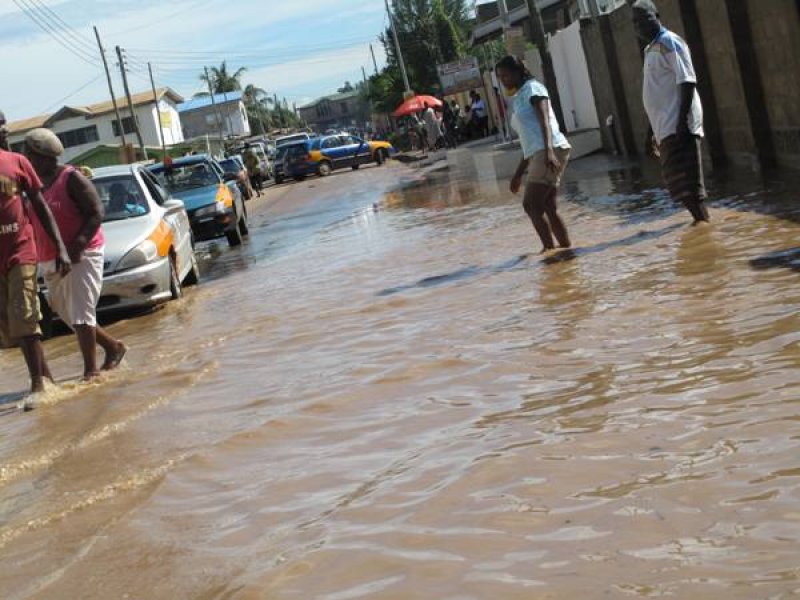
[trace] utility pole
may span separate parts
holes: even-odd
[[[389,0],[385,0],[386,9],[388,14],[398,60],[402,75],[405,88],[405,95],[408,97],[414,96],[410,86],[405,64],[402,54],[402,52],[399,41],[393,15],[389,5]]]
[[[526,0],[532,27],[532,40],[538,48],[542,65],[546,85],[551,98],[551,103],[560,127],[564,133],[566,130],[561,102],[557,84],[557,80],[545,33],[544,27],[540,12],[536,4],[536,0]]]
[[[278,101],[277,93],[273,94],[274,101],[274,105],[277,112],[279,126],[282,128],[284,127],[284,120],[282,111],[280,105]]]
[[[144,159],[147,160],[148,156],[134,108],[127,79],[127,70],[123,55],[123,51],[120,46],[116,46],[115,48],[118,59],[129,110],[139,145]],[[120,120],[120,127],[124,130],[124,125]]]
[[[369,113],[368,123],[372,123],[373,106],[371,97],[370,92],[370,86],[366,74],[366,70],[362,65],[362,76],[365,89],[368,95],[368,106],[367,106]]]
[[[221,114],[217,106],[211,81],[208,71],[208,68],[204,66],[205,77],[208,85],[212,106],[215,114],[217,118],[220,141],[224,151],[224,139],[223,122]]]
[[[121,139],[123,150],[127,145],[124,133],[124,129],[117,101],[114,93],[112,81],[104,49],[96,26],[93,27],[99,50],[103,63],[109,90],[116,117],[119,130],[119,136]]]
[[[166,149],[165,136],[163,130],[163,125],[162,121],[158,95],[157,95],[153,76],[152,67],[150,62],[148,62],[148,68],[153,95],[156,111],[158,126],[159,137],[162,149],[162,161],[167,157]]]
[[[378,67],[377,63],[374,50],[373,45],[374,44],[370,43],[370,51],[371,53],[374,70],[376,77],[379,73]]]

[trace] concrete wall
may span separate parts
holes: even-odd
[[[800,168],[800,28],[798,24],[796,0],[747,0],[754,40],[754,48],[759,62],[767,109],[779,165]]]
[[[800,22],[796,0],[739,0],[747,3],[752,38],[778,163],[783,166],[800,167]],[[703,98],[705,112],[714,111],[719,119],[721,141],[725,156],[735,165],[758,166],[758,153],[743,85],[740,66],[725,0],[694,0],[714,99]],[[606,17],[612,32],[618,67],[622,77],[623,97],[637,151],[641,154],[648,124],[641,101],[642,65],[639,44],[634,32],[630,7],[625,5]],[[609,55],[604,49],[601,27],[597,20],[582,20],[581,32],[598,113],[603,125],[607,115],[614,115],[620,140],[620,102],[615,97],[609,65]],[[657,4],[665,26],[686,38],[686,29],[679,0],[659,0]],[[609,151],[614,149],[608,130],[603,126],[604,145]],[[690,46],[698,41],[689,39]]]

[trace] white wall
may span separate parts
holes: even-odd
[[[558,84],[558,88],[567,132],[583,129],[592,129],[599,128],[599,122],[587,64],[580,35],[580,23],[576,21],[568,27],[549,37],[549,45]],[[538,50],[533,49],[526,51],[525,62],[532,74],[540,81],[545,82]]]
[[[599,128],[599,122],[587,64],[580,34],[580,23],[576,21],[550,38],[549,44],[558,83],[559,90],[565,121],[568,131]]]

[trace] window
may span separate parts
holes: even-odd
[[[337,137],[331,137],[324,140],[321,145],[322,149],[329,149],[336,148],[342,146],[341,138]]]
[[[122,119],[122,121],[124,134],[131,134],[135,132],[135,127],[136,123],[132,117],[126,117]],[[115,120],[112,121],[112,127],[114,136],[117,137],[120,135],[119,125],[119,121]]]
[[[92,125],[92,126],[76,129],[57,134],[62,143],[65,148],[68,148],[90,143],[99,141],[99,138],[96,125]]]
[[[348,107],[347,102],[342,102],[340,106],[341,106],[341,110],[342,114],[348,114]]]
[[[218,126],[218,125],[220,121],[216,113],[212,113],[210,114],[205,115],[205,121],[207,125],[214,126]]]
[[[157,182],[153,176],[145,170],[141,170],[140,174],[152,198],[159,206],[163,206],[167,198],[168,194]]]

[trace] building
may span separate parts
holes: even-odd
[[[12,149],[22,151],[25,136],[30,130],[41,127],[51,129],[61,140],[65,148],[64,161],[68,162],[100,145],[121,145],[120,129],[111,100],[85,106],[64,106],[57,112],[8,123],[9,139]],[[161,147],[161,134],[167,146],[183,142],[180,116],[176,107],[184,99],[170,88],[157,89],[158,109],[151,91],[131,95],[135,116],[140,128],[145,145],[151,147]],[[118,98],[117,103],[121,114],[123,131],[129,144],[137,144],[133,122],[126,98]]]
[[[553,34],[581,18],[590,17],[595,10],[598,14],[609,12],[621,5],[625,4],[626,0],[535,0],[541,15],[546,34]],[[502,35],[503,27],[498,4],[498,0],[491,0],[476,6],[476,24],[473,34],[473,44],[479,44],[489,40],[496,39]],[[526,35],[526,39],[530,39],[530,21],[527,0],[505,0],[508,13],[509,25],[513,27],[523,27]]]
[[[309,104],[299,108],[300,117],[313,129],[323,132],[329,129],[348,129],[354,127],[364,127],[369,119],[369,109],[362,100],[358,91],[352,91],[322,97]]]
[[[698,77],[698,91],[703,102],[705,138],[703,146],[715,168],[734,167],[770,170],[776,166],[800,169],[800,14],[798,3],[793,0],[777,0],[745,2],[658,0],[658,8],[664,24],[687,41]],[[607,150],[620,150],[630,156],[644,156],[648,123],[642,100],[643,63],[640,43],[635,32],[631,7],[623,3],[615,10],[595,18],[580,20],[581,33],[597,108],[603,128],[603,141]]]
[[[234,91],[221,94],[210,95],[198,96],[179,105],[178,110],[180,114],[185,139],[192,139],[205,136],[229,138],[238,137],[246,137],[251,135],[251,127],[241,91]]]

